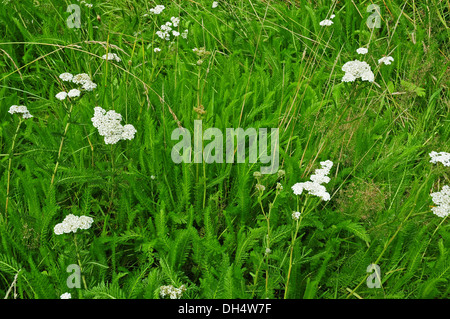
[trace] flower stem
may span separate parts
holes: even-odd
[[[82,267],[81,264],[81,259],[79,253],[79,251],[76,239],[76,234],[74,234],[74,238],[73,236],[76,251],[77,257],[78,265],[80,268],[81,275],[85,289],[87,290],[88,289],[87,286],[84,274],[83,273]]]
[[[68,114],[68,120],[65,127],[61,140],[57,157],[57,159],[54,170],[52,176],[51,180],[50,187],[53,185],[56,173],[59,165],[59,161],[61,156],[63,144],[70,124],[70,119],[73,108],[73,104],[71,104]]]
[[[5,223],[7,220],[7,213],[9,200],[10,186],[11,169],[12,165],[12,158],[15,146],[16,139],[21,125],[23,121],[22,117],[20,117],[13,139],[11,149],[9,156],[8,163],[7,182],[6,200],[5,211]],[[0,215],[1,217],[1,212]]]
[[[268,290],[269,274],[269,270],[270,240],[270,216],[272,209],[273,206],[276,200],[278,195],[278,190],[273,201],[269,206],[269,210],[267,216],[265,213],[262,203],[261,199],[262,191],[258,197],[258,201],[261,207],[262,211],[267,223],[267,241],[265,257],[266,261],[266,276],[265,287],[265,291],[266,299],[268,296]]]
[[[287,299],[288,290],[291,272],[292,268],[293,260],[293,251],[297,237],[298,232],[301,221],[302,220],[304,211],[307,205],[308,199],[308,197],[307,197],[303,206],[300,214],[300,218],[296,221],[296,226],[295,233],[292,237],[291,239],[290,252],[289,265],[288,274],[286,282],[286,287],[284,295],[284,299]],[[298,198],[297,196],[297,212],[299,208]]]
[[[110,210],[113,204],[114,195],[115,185],[115,170],[114,151],[114,147],[112,143],[110,148],[111,162],[111,190],[110,201],[108,209],[108,211]]]

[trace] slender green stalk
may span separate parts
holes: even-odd
[[[79,250],[76,238],[76,234],[75,232],[73,238],[74,242],[76,251],[78,265],[80,268],[81,276],[83,281],[84,287],[86,290],[88,289],[87,286],[84,274],[83,275],[83,270],[81,264],[81,260],[79,252]]]
[[[7,215],[9,199],[10,187],[11,168],[12,166],[12,158],[14,151],[16,139],[21,125],[23,121],[23,117],[20,117],[19,120],[15,133],[13,137],[12,144],[10,152],[8,161],[7,182],[6,200],[5,209],[5,223],[7,220]],[[0,215],[1,217],[1,212]]]
[[[53,173],[51,179],[50,187],[53,186],[54,181],[57,171],[59,164],[60,159],[65,138],[67,134],[68,129],[70,125],[70,121],[71,115],[73,108],[73,103],[71,103],[70,108],[68,114],[68,119],[64,130],[63,135],[61,139],[57,157],[57,159]]]
[[[266,214],[263,206],[262,203],[261,197],[263,192],[261,191],[259,192],[258,201],[267,224],[267,231],[266,240],[267,242],[265,252],[266,270],[265,291],[266,299],[268,296],[268,289],[269,275],[269,271],[270,247],[270,236],[271,232],[270,221],[270,217],[272,210],[273,206],[275,203],[279,193],[277,189],[275,197],[272,203],[269,204],[269,210],[267,214]],[[258,178],[258,182],[259,184],[259,180]]]
[[[110,202],[108,210],[111,209],[113,201],[114,196],[115,184],[115,170],[114,151],[114,146],[112,143],[110,146],[111,164],[111,189]]]
[[[286,288],[284,294],[284,299],[287,299],[288,290],[291,272],[292,268],[293,260],[293,251],[297,237],[298,231],[303,217],[304,211],[307,205],[308,199],[308,197],[307,197],[300,213],[300,218],[295,221],[296,225],[295,232],[291,238],[289,265],[288,274],[286,282]],[[297,212],[299,208],[299,204],[298,195],[297,197]]]

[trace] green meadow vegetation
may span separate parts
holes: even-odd
[[[450,5],[447,0],[323,1],[220,0],[214,9],[211,1],[91,0],[92,7],[75,0],[0,0],[0,297],[10,299],[57,299],[69,292],[72,299],[118,298],[123,299],[171,298],[162,291],[177,290],[177,297],[189,299],[273,298],[301,299],[448,298],[450,293],[450,227],[447,216],[434,215],[431,194],[450,184],[450,167],[430,161],[430,152],[450,152],[449,37]],[[195,120],[202,120],[203,128],[279,128],[279,172],[258,175],[263,163],[174,163],[170,154],[177,141],[171,140],[173,130],[182,127],[193,133]],[[133,138],[108,145],[92,122],[96,106],[121,114],[121,125],[130,124],[137,130]],[[327,159],[333,163],[326,186],[329,201],[306,193],[295,195],[291,186],[305,182]],[[62,73],[88,74],[97,87],[60,101],[57,93],[80,87],[59,77]],[[343,64],[356,60],[368,62],[375,80],[343,82]],[[92,225],[76,232],[57,234],[54,228],[70,214],[92,218]],[[173,16],[181,19],[173,29],[187,34],[161,39],[156,32]],[[80,28],[68,26],[73,11],[66,11],[72,3],[80,7]],[[366,25],[377,12],[366,10],[371,3],[379,5],[379,28]],[[33,118],[8,112],[13,105],[25,105]],[[159,15],[149,11],[158,4],[166,7]],[[378,63],[384,55],[394,58],[391,64]],[[109,60],[101,57],[113,52],[121,59]],[[379,265],[379,276],[367,267]],[[363,56],[355,51],[362,47],[369,49]],[[333,16],[331,26],[319,23]]]

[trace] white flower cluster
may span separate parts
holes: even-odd
[[[71,89],[68,93],[63,91],[55,95],[56,98],[60,100],[64,100],[68,95],[70,98],[79,97],[81,93],[81,91],[77,89]]]
[[[215,0],[212,4],[212,8],[214,8],[218,7],[219,3],[216,1]]]
[[[85,73],[81,73],[72,77],[71,81],[76,84],[84,85],[84,84],[89,82],[91,79],[89,75]]]
[[[82,88],[87,91],[93,91],[97,86],[97,84],[91,81],[88,81],[83,84]]]
[[[149,10],[152,14],[157,14],[159,15],[165,8],[165,6],[163,5],[157,5],[156,7]]]
[[[107,60],[115,60],[117,62],[121,62],[121,60],[119,56],[115,53],[108,53],[106,56],[106,54],[102,56],[102,59]]]
[[[73,77],[74,76],[70,73],[66,73],[68,72],[60,74],[59,78],[64,81],[72,81]]]
[[[91,217],[85,216],[81,216],[79,217],[72,214],[68,214],[65,218],[62,223],[58,223],[54,228],[54,232],[56,235],[60,235],[65,233],[69,233],[71,232],[76,233],[78,229],[88,229],[90,228],[92,223],[93,223],[93,219]]]
[[[335,16],[333,13],[330,17],[330,19],[326,19],[320,22],[319,25],[322,26],[329,26],[333,24],[333,21],[332,20]]]
[[[359,54],[364,55],[368,53],[368,49],[363,47],[359,48],[355,51]]]
[[[364,61],[355,60],[347,62],[343,65],[342,69],[345,73],[342,79],[342,82],[353,82],[360,77],[362,81],[366,81],[373,82],[374,80],[374,75],[369,64]]]
[[[87,1],[81,1],[80,4],[85,4],[86,7],[91,8],[93,7],[93,4],[87,3],[85,2]]]
[[[174,37],[178,37],[181,33],[177,31],[172,29],[172,27],[176,28],[178,27],[180,22],[180,18],[176,17],[171,17],[171,21],[167,21],[163,26],[162,24],[160,28],[161,30],[156,31],[156,35],[162,39],[167,40],[165,41],[170,41],[171,33]],[[187,37],[188,30],[185,30],[182,35],[183,39]]]
[[[74,76],[70,73],[62,73],[59,77],[62,81],[71,82],[83,86],[80,88],[86,91],[91,91],[97,87],[97,85],[91,79],[89,75],[85,73],[81,73]],[[67,97],[73,98],[74,97],[78,97],[81,95],[81,91],[78,89],[72,89],[68,92],[63,91],[56,94],[55,97],[59,100],[63,100]]]
[[[203,46],[202,48],[193,48],[192,50],[199,58],[198,62],[197,60],[197,65],[201,65],[204,62],[205,58],[211,54],[211,52],[206,50]]]
[[[259,183],[255,185],[255,187],[259,192],[263,192],[265,190],[265,186],[261,184],[259,184]]]
[[[387,56],[380,58],[378,61],[379,64],[384,63],[386,65],[390,65],[394,60],[395,59],[390,56]]]
[[[135,133],[137,132],[133,125],[129,124],[122,126],[120,123],[122,119],[121,114],[114,112],[116,111],[111,110],[107,112],[103,108],[99,107],[94,107],[94,117],[91,119],[93,124],[98,130],[100,135],[104,137],[105,144],[114,144],[121,140],[125,140],[126,139],[130,140],[134,138]]]
[[[450,213],[450,187],[447,185],[445,185],[440,192],[431,193],[432,201],[438,206],[432,207],[432,209],[433,213],[438,216],[443,218],[449,215]]]
[[[71,299],[71,294],[67,292],[65,293],[60,296],[60,299]]]
[[[334,163],[329,160],[320,163],[322,168],[320,169],[316,169],[314,174],[310,176],[310,181],[299,183],[294,184],[292,187],[293,193],[296,195],[301,195],[305,189],[308,193],[309,194],[320,197],[322,200],[327,201],[330,199],[330,195],[322,184],[327,183],[331,180],[327,175],[328,175]]]
[[[79,97],[81,93],[80,90],[76,89],[72,89],[67,93],[67,97],[68,96],[72,98],[75,97]]]
[[[170,19],[174,27],[178,27],[178,26],[180,22],[180,18],[178,17],[173,17],[172,15],[171,19]]]
[[[447,185],[445,185],[440,192],[431,193],[432,200],[436,206],[432,207],[433,213],[438,216],[444,218],[450,214],[450,187]],[[446,166],[450,166],[450,153],[444,152],[438,152],[432,151],[429,155],[431,158],[430,162],[435,164],[439,162]]]
[[[167,285],[169,286],[161,286],[160,289],[160,295],[164,298],[165,296],[169,296],[171,300],[172,299],[180,299],[183,293],[186,289],[186,288],[183,284],[180,288],[176,288],[172,285]]]
[[[28,110],[27,107],[22,105],[23,106],[12,105],[9,110],[8,112],[11,114],[15,114],[16,113],[21,114],[23,119],[28,119],[33,117]]]
[[[299,220],[301,213],[299,212],[293,212],[292,215],[292,219],[295,220]]]
[[[437,152],[433,151],[430,153],[429,154],[431,158],[430,162],[433,163],[441,162],[444,166],[450,166],[450,153],[442,152]]]
[[[64,100],[67,96],[68,95],[67,92],[66,92],[63,91],[58,93],[54,96],[59,100]]]

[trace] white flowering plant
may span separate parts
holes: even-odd
[[[432,212],[437,216],[442,218],[446,218],[450,213],[450,185],[444,185],[440,191],[434,192],[430,194],[432,201],[434,205],[431,208]],[[450,153],[444,151],[440,152],[433,151],[428,154],[431,158],[429,162],[435,164],[440,165],[440,163],[445,167],[450,167]]]
[[[170,53],[174,48],[174,43],[182,39],[188,39],[189,29],[182,26],[183,22],[180,16],[171,16],[165,20],[161,17],[159,17],[166,7],[163,5],[158,5],[150,10],[150,14],[144,14],[144,17],[151,19],[154,23],[159,25],[155,32],[156,38],[152,45],[154,53],[158,53],[164,50]],[[164,23],[158,22],[160,21],[165,21]]]
[[[83,215],[79,216],[69,213],[61,222],[56,224],[53,229],[54,236],[61,237],[62,246],[63,244],[67,250],[67,242],[73,243],[73,246],[68,251],[72,251],[75,255],[74,257],[80,270],[83,271],[84,267],[82,260],[89,254],[86,248],[88,244],[88,240],[84,235],[81,239],[79,234],[84,232],[90,229],[94,222],[92,217]],[[83,283],[84,289],[88,289],[84,273],[81,277]],[[61,296],[61,299],[70,299],[72,294],[66,293]]]
[[[66,97],[73,98],[80,97],[82,91],[92,91],[97,88],[97,84],[93,82],[91,78],[88,74],[84,73],[73,75],[67,72],[65,72],[59,75],[59,79],[64,82],[73,83],[78,85],[78,87],[68,90],[68,92],[64,91],[59,92],[54,96],[59,100],[65,100]]]

